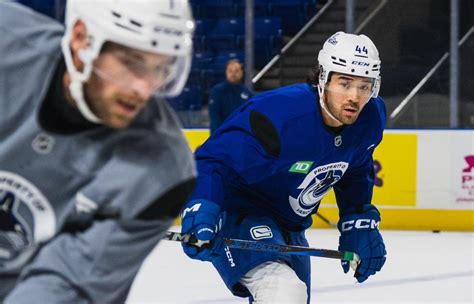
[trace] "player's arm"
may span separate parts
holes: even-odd
[[[159,241],[172,223],[194,187],[194,177],[173,187],[140,213],[132,218],[128,218],[126,208],[121,209],[120,217],[116,219],[107,219],[93,221],[89,228],[61,234],[43,247],[36,258],[24,271],[18,284],[4,303],[124,303],[131,285],[143,261]]]
[[[339,249],[345,251],[352,251],[359,254],[361,261],[356,271],[355,276],[359,282],[363,282],[370,276],[381,270],[386,260],[386,252],[384,243],[379,230],[379,226],[381,219],[380,214],[376,207],[371,203],[372,199],[375,175],[374,169],[372,152],[375,147],[365,152],[348,170],[341,180],[336,184],[334,188],[339,209],[340,219],[338,223],[338,228],[341,234],[339,242]],[[369,134],[372,138],[371,142],[377,145],[381,142],[386,121],[386,114],[383,100],[380,97],[373,100],[367,105],[367,109],[373,122],[371,128],[372,134]],[[343,270],[348,273],[349,267],[348,263],[343,262]]]
[[[227,166],[221,163],[217,160],[206,159],[206,160],[197,161],[198,173],[198,179],[196,188],[191,198],[186,204],[182,210],[181,214],[182,222],[182,233],[194,235],[199,242],[206,244],[202,248],[200,246],[189,245],[185,243],[182,244],[184,252],[191,258],[209,262],[222,248],[223,243],[221,239],[215,238],[219,231],[225,220],[225,213],[221,212],[221,204],[225,195],[226,179],[238,180],[237,175]]]
[[[218,130],[218,134],[207,141],[196,153],[198,176],[197,186],[190,201],[186,205],[182,213],[182,233],[195,235],[198,240],[205,242],[211,241],[209,246],[201,248],[183,243],[183,248],[186,254],[192,258],[207,261],[211,261],[222,248],[221,238],[215,238],[219,231],[219,223],[226,219],[222,211],[222,204],[227,192],[230,188],[236,189],[255,182],[264,177],[264,172],[271,172],[272,159],[276,157],[280,150],[277,133],[270,121],[254,111],[248,111],[235,116]]]
[[[181,149],[166,152],[154,149],[147,153],[141,153],[139,161],[126,161],[137,157],[126,157],[124,153],[135,153],[136,150],[117,151],[117,156],[112,159],[99,171],[91,182],[83,187],[77,196],[71,202],[70,218],[86,211],[73,207],[81,200],[89,199],[89,206],[96,204],[97,208],[88,215],[94,217],[104,210],[117,210],[115,218],[104,217],[100,220],[94,220],[80,230],[59,233],[56,237],[42,247],[34,261],[25,268],[17,286],[9,296],[7,303],[124,303],[130,287],[143,261],[159,241],[171,225],[194,188],[195,180],[195,167],[191,153],[183,153],[188,144],[183,140],[172,142],[174,146],[181,145]],[[166,176],[159,176],[166,171]]]
[[[334,188],[339,209],[340,219],[338,223],[338,228],[341,234],[339,240],[339,250],[356,252],[360,256],[361,260],[355,272],[355,276],[360,283],[364,281],[370,276],[381,270],[386,260],[386,252],[384,243],[379,230],[380,219],[380,214],[376,207],[371,204],[374,182],[374,172],[372,156],[370,155],[362,165],[348,170],[342,179],[338,182]],[[342,266],[345,273],[349,272],[349,263],[342,261]]]

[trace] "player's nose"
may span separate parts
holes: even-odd
[[[361,98],[361,95],[358,90],[355,86],[353,86],[348,90],[347,95],[348,100],[354,103],[359,102]]]

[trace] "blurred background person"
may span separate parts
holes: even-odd
[[[213,133],[235,109],[241,105],[254,95],[242,82],[243,76],[244,75],[242,63],[237,59],[232,59],[227,62],[225,72],[226,76],[226,80],[217,84],[210,90],[209,99],[210,132]]]

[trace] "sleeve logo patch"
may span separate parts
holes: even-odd
[[[313,161],[299,161],[295,163],[294,163],[289,170],[289,172],[305,174],[307,174],[311,168]]]
[[[251,235],[254,240],[267,239],[272,238],[273,236],[273,234],[271,228],[265,225],[260,225],[262,226],[256,226],[251,228],[250,231]]]

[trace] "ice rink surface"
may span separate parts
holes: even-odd
[[[474,303],[474,233],[382,231],[388,252],[387,261],[382,271],[361,284],[357,284],[352,275],[344,274],[338,260],[312,257],[312,303]],[[232,296],[211,264],[190,259],[182,252],[180,243],[162,240],[145,262],[135,281],[127,303],[185,303],[189,304],[222,303],[249,303],[246,299]],[[337,230],[311,229],[306,233],[311,246],[316,248],[337,249],[338,235]],[[172,231],[179,231],[181,227],[172,227]]]

